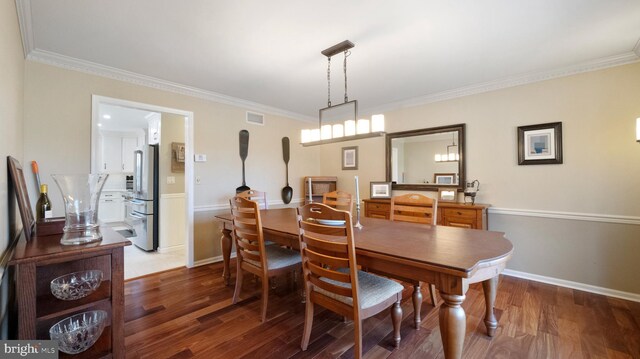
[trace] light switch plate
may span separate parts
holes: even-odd
[[[207,160],[206,155],[204,154],[196,154],[194,155],[195,159],[195,162],[206,162]]]
[[[175,184],[175,176],[168,176],[167,179],[167,184]]]

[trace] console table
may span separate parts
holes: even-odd
[[[473,229],[488,229],[487,216],[487,208],[491,206],[487,204],[467,204],[451,202],[438,202],[437,217],[437,224],[441,225]],[[390,212],[391,208],[390,199],[364,199],[364,213],[366,217],[388,219],[390,218]]]
[[[60,244],[61,234],[33,236],[28,242],[23,234],[16,245],[15,251],[9,264],[15,267],[16,278],[15,283],[16,288],[18,339],[49,339],[49,328],[58,321],[82,312],[99,309],[108,312],[107,325],[96,343],[84,352],[71,356],[61,352],[59,358],[124,358],[124,273],[123,248],[132,243],[110,228],[100,228],[104,238],[100,242],[83,245],[65,246]],[[96,291],[85,297],[78,300],[64,301],[53,296],[50,289],[51,279],[74,272],[94,269],[103,271],[103,281]]]

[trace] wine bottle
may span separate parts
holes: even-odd
[[[48,197],[48,188],[47,184],[41,184],[40,189],[40,196],[36,204],[36,219],[39,220],[53,217],[52,212],[51,203]]]

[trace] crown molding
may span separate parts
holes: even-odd
[[[16,7],[19,23],[23,47],[24,57],[26,58],[34,49],[34,40],[32,28],[31,5],[31,0],[15,0]]]
[[[225,95],[218,93],[184,85],[104,65],[71,57],[48,51],[39,49],[33,49],[27,56],[27,60],[38,62],[54,66],[77,71],[143,86],[184,95],[252,110],[304,121],[317,121],[317,118],[277,108],[262,104]]]
[[[381,113],[443,101],[518,86],[558,78],[624,65],[640,61],[640,41],[636,45],[633,51],[626,53],[594,60],[571,66],[547,71],[533,72],[478,84],[471,85],[428,95],[368,108],[363,110],[362,114],[370,114]]]

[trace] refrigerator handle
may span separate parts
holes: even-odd
[[[142,191],[143,160],[142,151],[140,150],[136,150],[135,153],[135,160],[134,162],[135,166],[134,171],[135,169],[135,175],[134,192],[140,193],[138,192]]]

